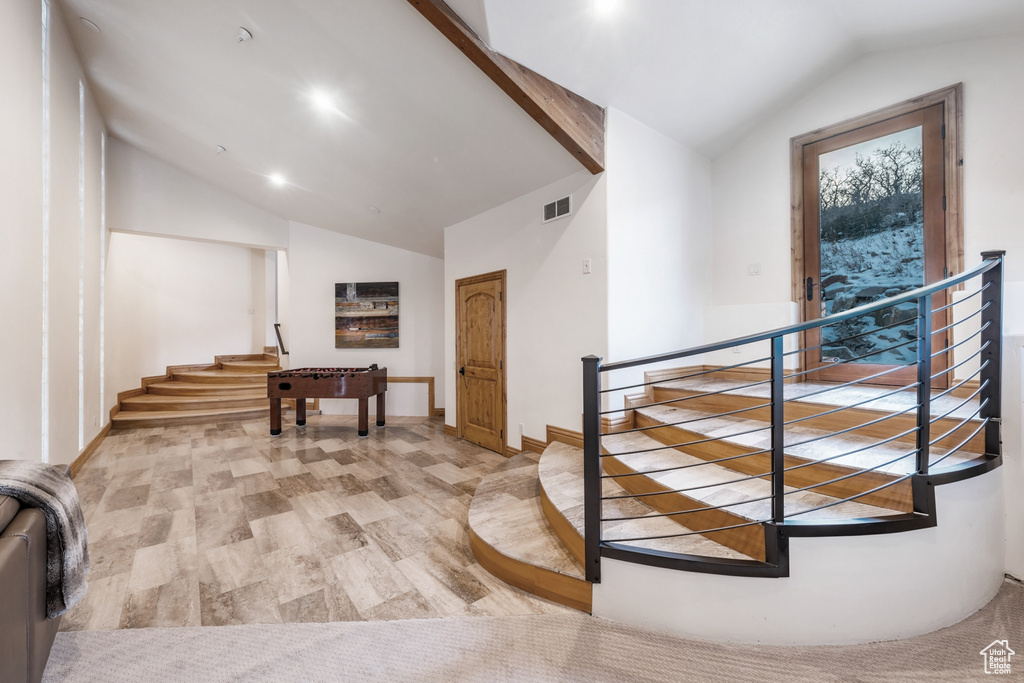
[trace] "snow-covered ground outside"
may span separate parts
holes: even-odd
[[[840,239],[836,241],[821,241],[821,300],[824,306],[823,315],[833,315],[923,286],[923,223],[918,223],[854,239]],[[916,304],[908,303],[827,327],[822,330],[822,357],[846,360],[916,339]],[[915,361],[917,353],[917,343],[913,342],[870,356],[857,362],[891,364],[902,364]],[[901,321],[905,323],[856,336],[874,328],[885,327]]]

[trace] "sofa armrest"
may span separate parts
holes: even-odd
[[[4,577],[0,582],[0,604],[15,606],[10,610],[4,609],[0,622],[0,680],[37,682],[41,680],[46,662],[61,619],[46,619],[46,536],[45,517],[39,509],[22,509],[0,534],[0,574]],[[7,669],[9,664],[12,668],[9,676]],[[10,645],[14,650],[8,650],[8,636]]]
[[[28,635],[29,634],[27,569],[28,565],[28,544],[18,537],[0,537],[0,604],[4,605],[0,612],[0,681],[28,681]]]
[[[19,502],[15,499],[8,496],[0,495],[0,534],[17,514],[21,507]]]

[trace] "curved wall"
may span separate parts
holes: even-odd
[[[731,642],[804,645],[861,643],[917,636],[956,623],[986,604],[998,590],[1004,578],[1004,511],[1002,467],[979,477],[935,488],[938,527],[888,535],[790,539],[790,576],[785,578],[746,578],[683,572],[606,559],[602,560],[602,583],[593,586],[593,615],[691,638]]]

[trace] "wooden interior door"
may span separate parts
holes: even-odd
[[[816,141],[803,147],[803,305],[805,321],[826,317],[944,279],[947,273],[943,131],[943,104],[937,104]],[[821,368],[807,378],[816,381],[865,381],[878,384],[905,385],[916,380],[916,367],[896,368],[916,359],[916,304],[908,303],[866,317],[808,331],[805,340],[805,368]],[[946,354],[940,354],[932,360],[932,374],[946,369]],[[932,337],[933,353],[948,344],[941,334]],[[947,313],[934,318],[933,329],[944,327]],[[944,293],[933,298],[933,309],[945,305]],[[942,374],[933,385],[939,386],[949,378]],[[891,369],[882,377],[870,377]]]
[[[499,271],[456,281],[456,315],[457,337],[456,342],[457,430],[458,436],[488,449],[505,454],[506,411],[505,368],[505,303],[504,298],[506,271]]]

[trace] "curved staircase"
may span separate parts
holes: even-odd
[[[766,561],[765,534],[759,521],[770,517],[771,462],[764,450],[769,447],[768,414],[758,407],[726,418],[720,414],[765,402],[750,382],[699,378],[654,383],[647,394],[627,398],[627,418],[602,438],[604,478],[602,539],[607,543],[655,553],[669,553],[725,563]],[[786,387],[792,415],[806,419],[786,432],[786,465],[795,468],[787,478],[786,515],[808,521],[878,520],[914,512],[908,475],[915,470],[913,429],[908,432],[903,411],[914,395],[885,388],[860,386],[815,395],[835,385],[803,383]],[[582,568],[584,561],[584,496],[583,449],[554,440],[534,462],[528,454],[518,454],[482,480],[471,504],[469,519],[474,552],[484,567],[513,586],[588,612],[591,604]],[[967,442],[954,454],[937,444],[932,448],[933,474],[954,470],[984,457],[983,437],[974,433],[981,420],[971,416],[979,401],[946,396],[933,400],[931,408],[944,444]],[[860,404],[854,425],[846,411],[827,414],[839,404]],[[676,377],[694,374],[694,367],[659,373]],[[514,499],[509,490],[531,494]],[[685,401],[686,409],[672,405],[676,400]]]
[[[126,428],[153,427],[269,417],[269,405],[267,397],[267,373],[282,369],[275,348],[273,353],[217,356],[213,364],[199,366],[193,365],[168,367],[166,375],[142,378],[142,388],[118,393],[118,404],[111,412],[112,428]]]
[[[907,637],[956,623],[986,603],[1002,583],[1001,370],[1002,252],[984,252],[982,264],[934,284],[822,318],[727,341],[605,365],[597,355],[583,358],[583,434],[552,428],[534,474],[526,462],[511,489],[500,471],[483,479],[471,505],[469,519],[480,563],[511,584],[599,615],[692,637],[776,644],[837,644]],[[875,322],[879,312],[910,303],[917,309],[914,328],[891,345]],[[826,354],[825,327],[842,336],[835,344],[870,335],[878,337],[860,357],[843,359]],[[727,366],[703,365],[703,360],[746,347],[754,359]],[[553,537],[574,562],[551,564]],[[578,598],[580,582],[591,585],[590,602]],[[915,360],[885,355],[908,346]],[[575,444],[552,443],[552,434]]]

